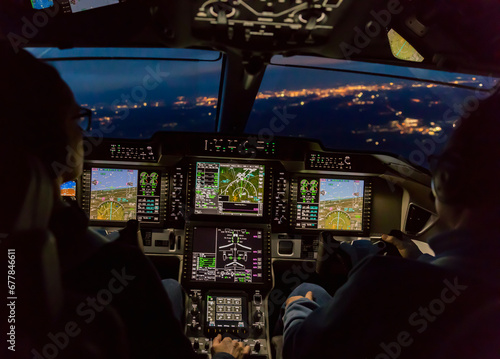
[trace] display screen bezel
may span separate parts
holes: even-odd
[[[251,231],[260,231],[261,235],[260,244],[261,257],[260,255],[261,263],[261,276],[259,281],[245,282],[236,282],[238,281],[230,282],[225,282],[216,280],[208,282],[218,285],[216,284],[229,284],[233,285],[238,284],[263,284],[264,282],[263,264],[264,258],[264,238],[265,234],[264,230],[257,228],[244,228],[244,230]],[[191,253],[193,261],[194,262],[195,249],[194,251],[195,242],[204,240],[197,236],[197,230],[214,230],[215,234],[219,230],[229,229],[238,231],[242,228],[235,228],[232,226],[219,226],[215,227],[209,226],[194,226],[192,234],[192,251]],[[192,278],[192,266],[191,269],[191,275],[190,280],[195,283],[199,283],[200,282],[205,283],[205,281],[196,280]],[[228,258],[231,260],[232,256]],[[217,258],[217,253],[215,253],[215,254]]]
[[[245,288],[248,289],[261,289],[270,287],[271,280],[270,275],[270,261],[271,257],[270,246],[270,225],[254,224],[249,223],[242,225],[223,223],[209,224],[206,222],[190,222],[187,228],[186,237],[184,259],[186,264],[183,272],[182,283],[186,288],[223,289]],[[224,228],[245,229],[262,230],[262,281],[258,282],[246,283],[233,282],[229,283],[209,281],[205,282],[192,280],[192,264],[194,255],[193,250],[194,228]]]
[[[189,175],[192,184],[188,190],[191,194],[189,200],[190,205],[187,209],[187,215],[189,219],[195,221],[204,220],[208,220],[216,222],[223,221],[230,223],[240,223],[244,221],[248,223],[268,223],[270,219],[270,188],[272,168],[271,164],[261,161],[244,161],[225,160],[207,158],[197,159],[193,163],[192,169]],[[221,214],[205,214],[195,213],[196,199],[196,187],[197,165],[199,162],[223,164],[254,165],[264,166],[264,186],[262,206],[262,215],[260,216],[255,215]]]
[[[352,236],[365,236],[369,234],[369,226],[371,210],[371,181],[370,177],[364,176],[325,175],[323,174],[319,175],[313,174],[298,174],[293,177],[295,182],[293,190],[293,202],[294,204],[292,222],[292,229],[297,232],[302,233],[316,233],[324,231],[329,231],[337,235]],[[302,179],[306,179],[310,180],[315,179],[319,184],[321,179],[330,179],[364,181],[363,186],[363,204],[361,230],[348,230],[309,228],[297,227],[297,206],[299,202],[300,183]]]

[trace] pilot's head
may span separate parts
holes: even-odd
[[[14,155],[15,151],[24,150],[39,158],[58,182],[74,179],[81,174],[83,162],[83,153],[82,132],[76,120],[80,110],[71,91],[54,68],[36,59],[30,54],[23,50],[16,54],[7,43],[0,43],[0,143],[11,150]]]
[[[451,228],[464,227],[479,229],[489,226],[486,222],[500,214],[500,190],[498,186],[500,179],[500,93],[498,92],[481,103],[479,109],[470,113],[466,113],[458,123],[443,153],[430,165],[433,172],[433,189],[436,200],[436,207],[439,215]]]

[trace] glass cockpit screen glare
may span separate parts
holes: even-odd
[[[197,162],[196,183],[195,214],[218,215],[263,216],[263,211],[264,188],[265,174],[265,166],[252,164],[236,164],[205,162]]]
[[[143,222],[160,222],[160,204],[161,178],[159,173],[154,171],[139,171],[135,169],[92,168],[91,176],[90,209],[90,219],[100,221],[127,221],[132,219],[136,219]]]
[[[363,231],[364,185],[364,180],[341,179],[327,178],[316,179],[303,178],[299,180],[298,188],[297,207],[296,228],[303,229],[322,229],[352,231]]]
[[[262,251],[263,231],[259,229],[214,228],[210,227],[195,227],[193,234],[193,247],[191,280],[199,282],[240,283],[263,283],[263,256]]]

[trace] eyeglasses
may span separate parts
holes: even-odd
[[[92,116],[92,112],[91,110],[86,108],[80,107],[80,110],[78,115],[73,118],[76,119],[78,124],[83,130],[87,132],[91,130]]]

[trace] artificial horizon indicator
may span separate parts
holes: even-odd
[[[142,222],[160,222],[160,203],[161,199],[160,192],[161,186],[160,184],[161,180],[159,172],[153,171],[130,169],[102,168],[92,168],[91,174],[90,193],[90,211],[89,216],[91,220],[104,221],[127,221],[132,219],[136,219]]]
[[[62,197],[76,197],[76,182],[74,181],[70,181],[63,183],[60,187],[60,192]]]
[[[364,180],[325,178],[316,179],[301,178],[298,185],[297,202],[296,229],[320,229],[350,231],[363,231],[364,191]]]

